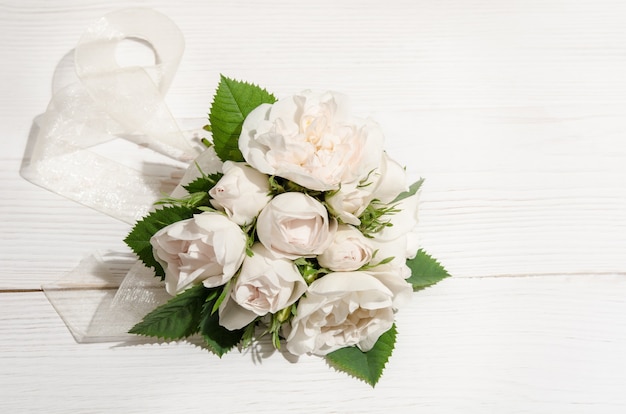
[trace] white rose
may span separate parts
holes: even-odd
[[[280,100],[273,104],[263,104],[253,110],[244,121],[239,141],[239,147],[246,161],[261,172],[272,175],[283,177],[309,189],[323,191],[338,189],[341,184],[356,181],[378,167],[383,149],[384,138],[379,125],[370,120],[362,120],[350,117],[345,96],[330,91],[319,95],[306,90],[300,94]]]
[[[413,230],[407,233],[406,256],[407,259],[412,259],[415,257],[420,246],[420,239],[419,234],[416,227]]]
[[[155,259],[164,267],[166,275],[165,280],[167,293],[173,295],[196,283],[203,282],[206,287],[213,287],[222,285],[232,278],[243,262],[246,246],[246,236],[239,226],[220,213],[208,212],[196,215],[192,218],[174,223],[160,230],[150,239]]]
[[[373,238],[369,240],[377,254],[373,262],[382,260],[389,257],[394,257],[392,264],[398,267],[404,266],[407,259],[413,258],[416,254],[419,247],[419,240],[416,228],[417,222],[418,194],[402,199],[397,205],[399,212],[387,216],[391,226],[384,227],[381,231],[372,234]]]
[[[408,247],[407,236],[403,234],[391,240],[384,240],[376,237],[369,239],[369,241],[376,252],[376,256],[373,260],[374,263],[380,262],[391,257],[393,257],[392,263],[398,266],[402,266],[406,261],[408,257],[407,253]]]
[[[209,192],[209,194],[212,198],[211,203],[216,209],[224,210],[230,219],[240,225],[250,224],[253,220],[271,199],[269,184],[269,177],[261,173],[245,163],[238,163],[230,161],[226,161],[223,166],[223,176]]]
[[[346,225],[340,225],[335,234],[332,242],[328,248],[320,255],[317,258],[319,264],[324,267],[334,271],[355,271],[371,261],[373,252],[373,249],[369,241],[359,230],[352,226]]]
[[[305,194],[297,192],[286,192],[278,195],[271,200],[258,216],[256,227],[258,238],[265,247],[278,255],[292,259],[300,257],[313,257],[323,252],[332,241],[333,235],[337,227],[337,221],[329,218],[327,210],[320,202]]]
[[[363,187],[357,182],[353,182],[341,186],[339,190],[330,194],[325,200],[336,217],[344,223],[357,226],[361,223],[359,218],[372,199],[372,194],[367,187]]]
[[[373,234],[375,239],[381,241],[389,241],[402,236],[406,236],[409,232],[413,231],[418,222],[418,214],[419,194],[415,194],[402,200],[395,204],[395,208],[400,211],[382,217],[387,220],[393,225],[384,227],[381,231]]]
[[[368,270],[369,274],[374,277],[386,286],[392,293],[393,297],[392,301],[394,310],[397,310],[409,302],[413,295],[413,286],[405,280],[412,275],[410,269],[406,264],[406,260],[401,263],[389,263],[376,266]]]
[[[230,330],[240,329],[252,322],[256,317],[276,312],[293,304],[307,290],[307,285],[294,263],[287,259],[274,257],[263,245],[256,243],[252,248],[254,255],[244,259],[240,273],[234,281],[229,294],[219,307],[219,316],[220,324]]]
[[[390,203],[401,193],[408,190],[405,168],[388,156],[385,151],[382,158],[379,169],[375,173],[373,178],[372,199],[376,199],[385,204]]]
[[[297,309],[297,313],[291,323],[291,330],[286,340],[287,350],[296,355],[308,354],[325,355],[341,348],[355,345],[365,352],[372,348],[380,336],[392,327],[394,320],[392,301],[393,294],[384,284],[366,272],[338,272],[325,275],[311,284],[305,296],[300,299]]]
[[[339,190],[330,194],[326,199],[326,201],[338,219],[347,224],[360,225],[360,216],[372,200],[376,199],[378,203],[386,204],[391,202],[402,192],[408,190],[406,179],[406,174],[404,168],[385,153],[383,153],[379,167],[357,182],[348,183],[341,186]]]

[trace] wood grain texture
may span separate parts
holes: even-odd
[[[68,0],[53,3],[42,1],[5,1],[0,6],[2,69],[3,78],[12,80],[2,84],[2,95],[13,99],[2,99],[2,119],[16,139],[25,135],[33,117],[44,110],[49,99],[52,76],[56,65],[74,46],[85,27],[104,13],[128,6],[153,7],[167,14],[179,25],[187,40],[186,53],[168,99],[175,115],[182,117],[203,117],[220,73],[255,81],[282,95],[308,87],[341,90],[353,96],[358,109],[369,112],[381,107],[392,112],[417,109],[515,107],[583,104],[591,109],[596,105],[617,105],[625,103],[626,80],[621,75],[626,68],[622,50],[626,40],[626,30],[622,21],[626,6],[618,0],[564,2],[560,1],[496,2],[482,0],[358,2],[334,2],[327,0],[302,4],[274,0],[260,5],[244,1],[198,3],[190,1],[172,3],[163,1],[112,1],[90,0],[78,3]],[[21,154],[19,141],[14,148]],[[18,89],[21,94],[8,93]]]
[[[413,302],[398,315],[399,334],[397,345],[382,380],[375,389],[333,370],[317,357],[303,357],[294,365],[278,352],[256,360],[253,354],[233,352],[220,359],[190,342],[140,345],[76,344],[41,293],[0,294],[0,405],[4,412],[96,412],[185,412],[272,413],[276,412],[363,413],[425,411],[432,413],[468,412],[567,413],[620,413],[626,408],[622,385],[626,379],[626,361],[623,357],[623,345],[626,340],[626,322],[613,317],[626,311],[626,279],[619,277],[568,277],[451,279],[415,295]],[[30,309],[27,315],[14,315],[15,307]]]
[[[377,412],[480,413],[623,413],[626,409],[622,386],[625,382],[626,225],[626,5],[622,0],[526,1],[452,0],[330,1],[297,3],[284,0],[211,2],[65,0],[0,0],[0,207],[0,411],[13,413],[122,412],[298,412],[325,413]],[[41,292],[18,293],[57,279],[94,250],[120,250],[129,226],[24,181],[18,173],[32,122],[49,104],[56,66],[71,51],[86,26],[107,12],[128,6],[154,7],[177,22],[186,37],[186,52],[166,101],[177,118],[204,118],[220,73],[256,82],[283,96],[304,88],[341,90],[352,97],[356,113],[374,117],[384,127],[389,153],[405,165],[411,178],[425,177],[420,216],[422,245],[445,263],[455,277],[416,295],[410,306],[398,313],[399,341],[384,378],[375,390],[332,370],[317,358],[303,358],[295,365],[276,353],[254,364],[252,354],[229,354],[221,360],[192,344],[77,345]]]

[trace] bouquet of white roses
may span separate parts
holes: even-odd
[[[147,315],[129,332],[175,340],[200,333],[210,349],[220,356],[237,345],[245,348],[262,335],[269,335],[274,346],[296,355],[309,354],[324,356],[331,365],[374,385],[379,379],[395,343],[394,313],[409,299],[413,291],[432,284],[449,275],[432,257],[418,249],[415,228],[417,221],[417,192],[423,180],[408,186],[404,168],[384,153],[382,129],[374,121],[351,116],[344,95],[329,92],[317,94],[308,91],[279,100],[260,87],[222,77],[209,116],[212,141],[204,140],[207,148],[197,161],[195,177],[180,184],[185,190],[160,201],[162,206],[137,223],[125,241],[148,267],[152,267],[173,298]]]

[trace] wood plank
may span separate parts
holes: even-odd
[[[557,0],[496,3],[488,0],[431,2],[410,0],[385,2],[367,1],[335,2],[328,0],[296,5],[288,1],[276,0],[254,7],[238,1],[221,4],[186,1],[175,4],[154,0],[141,4],[165,12],[179,25],[187,40],[187,51],[167,101],[177,117],[201,117],[205,115],[220,73],[257,82],[284,96],[304,88],[341,90],[353,97],[359,110],[374,111],[374,102],[392,112],[410,109],[546,106],[551,105],[617,105],[626,103],[626,60],[622,52],[626,39],[623,17],[626,5],[618,0],[561,2]],[[127,6],[127,2],[94,0],[83,2],[63,0],[52,3],[38,0],[29,2],[5,1],[0,7],[0,47],[3,63],[0,74],[11,81],[3,84],[0,96],[0,120],[9,140],[26,135],[33,117],[44,110],[50,97],[50,87],[55,66],[74,46],[86,26],[107,12]]]
[[[76,343],[41,293],[0,294],[0,406],[4,412],[190,412],[299,412],[305,408],[310,413],[426,410],[431,413],[465,412],[618,413],[626,408],[622,385],[626,379],[626,359],[622,358],[626,334],[626,277],[557,276],[524,278],[452,278],[433,288],[417,293],[411,303],[398,314],[398,344],[379,385],[374,389],[329,368],[316,357],[302,357],[296,365],[279,353],[268,354],[255,362],[255,354],[231,352],[220,360],[191,342],[137,345]]]
[[[422,246],[441,260],[455,277],[546,274],[624,274],[623,250],[626,239],[626,149],[623,138],[626,122],[616,108],[554,108],[550,111],[534,109],[506,109],[448,110],[404,113],[403,122],[393,123],[390,119],[382,117],[393,137],[400,136],[414,124],[421,135],[413,141],[390,140],[389,152],[407,167],[410,178],[425,177],[420,215],[420,233]],[[125,249],[121,241],[129,230],[129,226],[51,194],[22,180],[17,174],[19,159],[7,159],[0,169],[0,183],[6,194],[0,205],[0,212],[5,219],[0,223],[0,229],[9,243],[0,255],[7,275],[0,280],[1,288],[35,288],[64,274],[92,250]]]
[[[453,0],[436,4],[427,1],[359,2],[358,8],[325,0],[301,6],[275,0],[263,7],[245,7],[239,2],[215,5],[186,2],[184,7],[157,0],[148,4],[168,14],[179,24],[187,39],[187,51],[168,99],[175,116],[203,117],[220,72],[255,81],[283,95],[305,88],[336,88],[353,96],[357,111],[374,116],[385,128],[390,153],[406,165],[412,178],[426,177],[421,218],[423,246],[445,262],[455,276],[563,273],[624,273],[622,249],[626,242],[626,167],[624,147],[626,96],[626,58],[621,51],[626,44],[626,27],[621,23],[625,5],[620,1],[585,2],[532,1],[516,4]],[[16,173],[33,117],[46,107],[55,65],[74,46],[85,27],[106,12],[122,7],[124,2],[92,1],[78,5],[69,0],[51,4],[42,1],[5,3],[0,10],[0,48],[5,64],[0,67],[0,77],[15,81],[3,83],[0,98],[1,137],[6,158],[2,158],[2,231],[8,242],[0,257],[5,274],[0,280],[3,288],[34,288],[68,270],[91,250],[117,248],[128,228],[21,182]],[[238,24],[233,26],[231,16],[237,16]]]
[[[445,261],[455,276],[563,273],[624,273],[623,249],[626,244],[626,160],[624,107],[568,107],[494,109],[421,112],[410,118],[418,133],[413,144],[403,143],[394,148],[410,173],[427,178],[422,192],[421,227],[423,245]],[[410,129],[409,120],[390,128],[398,134]]]
[[[448,412],[619,413],[626,411],[624,345],[626,338],[623,249],[626,244],[626,122],[623,115],[626,108],[626,4],[621,0],[529,0],[525,2],[397,0],[358,0],[296,3],[285,0],[212,2],[149,0],[140,3],[168,14],[181,28],[187,40],[186,53],[166,101],[177,118],[203,118],[220,73],[260,83],[282,97],[304,88],[341,90],[353,97],[356,110],[383,123],[391,154],[407,165],[411,177],[426,176],[420,222],[423,245],[446,264],[456,277],[417,294],[412,303],[398,314],[399,342],[383,379],[375,390],[330,369],[318,359],[305,357],[294,365],[277,352],[255,363],[251,354],[232,353],[220,360],[191,343],[130,345],[94,344],[77,346],[42,293],[14,291],[35,288],[62,275],[95,249],[120,249],[129,226],[24,182],[17,173],[33,118],[43,112],[49,100],[55,66],[72,49],[87,25],[107,12],[128,6],[128,1],[78,0],[7,0],[0,3],[0,167],[0,291],[0,368],[0,411],[5,412],[221,412]],[[548,277],[478,278],[473,276],[552,274]]]

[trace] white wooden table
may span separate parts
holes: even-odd
[[[349,413],[412,412],[437,413],[626,413],[626,4],[621,0],[524,1],[452,0],[288,2],[146,1],[0,0],[0,411],[8,413],[157,413],[164,412]],[[221,73],[260,84],[282,96],[307,88],[339,90],[353,96],[356,111],[375,117],[385,128],[389,153],[406,165],[411,177],[426,176],[421,209],[422,245],[445,264],[454,277],[415,295],[412,303],[398,314],[398,344],[382,379],[375,389],[330,369],[320,358],[304,357],[295,365],[277,352],[254,364],[251,354],[234,352],[220,359],[190,342],[132,345],[111,343],[77,344],[39,288],[59,278],[94,250],[119,249],[130,226],[40,188],[20,178],[19,170],[33,118],[44,111],[51,95],[52,76],[59,61],[71,51],[86,26],[107,12],[132,5],[152,7],[172,17],[186,36],[187,49],[167,101],[176,118],[204,117]]]

